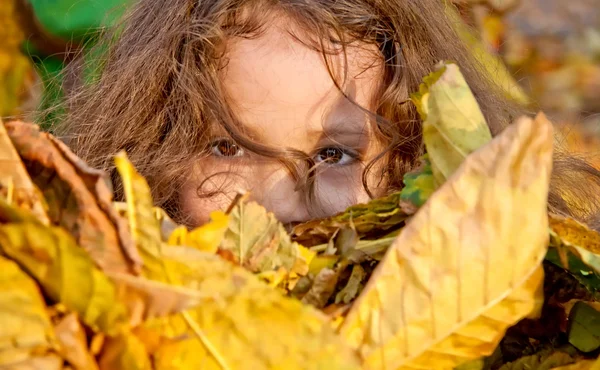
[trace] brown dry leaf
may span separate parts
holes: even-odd
[[[57,339],[60,345],[60,352],[63,358],[69,362],[73,369],[80,370],[97,370],[98,367],[92,354],[88,351],[86,334],[83,327],[79,321],[76,313],[69,313],[61,319],[55,326],[55,331]]]
[[[88,167],[83,167],[81,161],[74,161],[74,156],[63,154],[69,150],[62,146],[58,146],[48,133],[40,132],[37,126],[20,122],[10,122],[5,125],[10,138],[22,159],[33,181],[42,192],[49,207],[50,220],[70,232],[82,248],[87,251],[97,265],[107,271],[136,273],[139,268],[140,260],[139,255],[123,231],[122,225],[113,223],[116,216],[110,212],[111,207],[107,203],[110,192],[100,178],[102,175],[94,170],[86,174]],[[90,188],[96,189],[96,194]]]
[[[207,296],[195,290],[175,285],[166,284],[156,281],[121,273],[107,273],[107,275],[113,282],[117,289],[117,300],[121,302],[128,308],[130,325],[134,327],[140,324],[144,321],[152,318],[165,316],[183,311],[199,305]]]
[[[317,308],[323,308],[327,303],[332,295],[334,294],[336,286],[338,282],[340,271],[335,269],[327,268],[323,268],[315,277],[310,288],[307,293],[303,296],[302,301],[303,303],[311,305]]]
[[[0,226],[0,251],[15,261],[33,277],[40,285],[46,296],[54,302],[59,302],[72,311],[76,312],[85,324],[95,331],[101,331],[108,334],[115,334],[127,325],[127,313],[125,308],[116,298],[116,291],[115,287],[102,271],[95,267],[89,255],[75,243],[72,237],[63,229],[56,227],[47,227],[37,223],[13,223]]]
[[[257,277],[244,269],[216,256],[190,248],[174,246],[163,250],[165,263],[180,274],[184,286],[212,296],[200,306],[187,312],[188,322],[183,314],[169,317],[168,323],[164,320],[153,320],[145,324],[146,330],[140,338],[144,341],[149,337],[148,350],[156,347],[156,334],[161,338],[161,345],[152,354],[156,369],[209,369],[213,368],[240,369],[358,369],[358,359],[355,352],[331,329],[329,321],[321,312],[296,300],[283,296],[276,290],[259,281]],[[210,343],[212,353],[208,354],[206,343]],[[198,333],[205,338],[205,342],[199,339]]]
[[[49,224],[49,220],[45,210],[44,200],[42,195],[33,183],[26,170],[6,131],[3,123],[0,119],[0,193],[6,192],[5,197],[7,202],[17,204],[21,208],[29,209],[41,223]]]
[[[408,217],[399,206],[401,202],[401,193],[397,192],[385,197],[372,200],[368,203],[355,205],[336,215],[325,219],[314,220],[295,226],[292,232],[292,239],[308,247],[329,242],[329,241],[339,229],[347,228],[352,224],[358,235],[361,238],[375,232],[380,232],[398,227],[403,224],[404,220]]]
[[[45,309],[44,300],[35,282],[12,261],[0,256],[0,368],[11,367],[41,355],[55,346],[54,334],[50,320]]]
[[[541,113],[536,119],[521,118],[483,148],[471,154],[455,174],[430,199],[403,230],[379,265],[349,313],[340,330],[360,352],[364,359],[365,368],[419,369],[446,368],[492,353],[508,327],[534,311],[541,303],[543,273],[541,263],[546,252],[548,240],[546,206],[552,159],[552,126]]]
[[[598,273],[600,273],[600,233],[590,229],[585,225],[575,220],[556,215],[549,215],[549,221],[553,243],[558,249],[566,247],[580,258],[586,264],[592,268]]]

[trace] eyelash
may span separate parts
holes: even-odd
[[[352,150],[339,146],[325,146],[318,150],[314,155],[314,159],[317,164],[323,163],[325,165],[332,166],[343,166],[351,164],[359,159],[359,154]],[[211,153],[218,157],[229,158],[242,157],[245,153],[242,147],[241,148],[230,139],[215,139],[211,145]],[[323,157],[330,156],[335,156],[333,160]],[[230,153],[226,153],[229,151],[233,151]]]

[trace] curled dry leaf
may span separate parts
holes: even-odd
[[[45,224],[49,224],[49,220],[45,210],[46,207],[43,196],[31,180],[18,154],[11,141],[1,120],[0,121],[0,197],[4,191],[7,203],[13,203],[31,211],[39,221]]]
[[[116,291],[114,286],[104,273],[94,266],[93,262],[85,251],[76,245],[72,237],[63,229],[56,227],[47,227],[37,223],[13,223],[0,226],[0,251],[18,263],[31,276],[37,281],[46,295],[53,301],[63,303],[68,309],[77,313],[92,330],[104,332],[108,334],[114,334],[127,324],[127,313],[125,307],[116,300]]]
[[[340,330],[361,353],[366,368],[378,369],[447,368],[491,353],[508,327],[534,311],[541,302],[543,271],[541,267],[548,241],[546,206],[552,158],[552,127],[542,114],[535,121],[525,118],[518,120],[490,143],[470,156],[455,174],[430,199],[403,230],[379,265],[349,313]]]
[[[360,204],[350,207],[345,211],[337,215],[324,219],[310,221],[296,226],[292,232],[292,239],[306,246],[313,246],[329,242],[338,230],[353,227],[361,238],[374,233],[378,233],[389,231],[402,225],[407,216],[400,207],[401,201],[401,192],[396,192],[386,197],[375,199],[368,203],[364,204]]]
[[[45,309],[45,304],[42,296],[35,282],[12,261],[0,256],[0,368],[15,366],[29,361],[34,357],[42,355],[54,347],[56,343],[52,325]]]
[[[64,145],[57,146],[55,141],[49,134],[40,132],[37,126],[20,122],[10,122],[5,125],[9,136],[23,161],[31,178],[43,194],[49,208],[48,212],[51,222],[62,227],[73,235],[80,246],[86,250],[98,266],[107,271],[126,272],[136,273],[141,262],[137,251],[133,246],[116,214],[110,205],[110,192],[101,172],[89,168],[68,151]]]
[[[575,220],[556,215],[549,215],[549,221],[552,239],[552,244],[557,247],[560,251],[565,247],[580,258],[583,262],[594,270],[596,274],[600,274],[600,233],[590,229],[585,225]],[[569,268],[568,259],[563,258],[563,263],[564,267]]]

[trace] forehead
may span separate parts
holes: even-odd
[[[290,34],[290,22],[281,21],[270,24],[259,37],[248,39],[236,38],[228,42],[226,55],[227,63],[221,72],[226,93],[233,110],[242,122],[260,134],[266,134],[275,141],[290,130],[311,131],[322,131],[347,121],[346,126],[365,124],[364,112],[349,101],[335,85],[331,72],[346,95],[365,109],[374,110],[375,96],[382,74],[382,70],[376,47],[367,45],[356,45],[347,47],[346,56],[341,52],[328,56],[330,68],[329,72],[321,52],[311,48]],[[301,32],[294,30],[294,34],[301,36]]]

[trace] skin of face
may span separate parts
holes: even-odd
[[[307,46],[290,32],[290,22],[282,20],[270,24],[259,37],[250,39],[232,39],[227,44],[226,63],[221,72],[222,83],[232,110],[241,123],[257,135],[252,138],[263,144],[278,148],[293,148],[310,154],[318,164],[313,200],[308,202],[305,192],[297,188],[297,183],[279,161],[259,156],[244,149],[228,146],[234,143],[215,135],[212,155],[198,161],[181,193],[182,210],[193,226],[206,222],[211,211],[226,208],[238,191],[249,191],[252,198],[274,213],[278,220],[287,224],[335,214],[354,204],[368,201],[369,197],[362,183],[362,173],[366,164],[382,151],[383,146],[376,140],[373,131],[373,116],[364,111],[374,111],[382,70],[374,47],[359,45],[346,47],[346,59],[341,51],[328,56],[333,74],[347,98],[334,83],[322,53]],[[376,194],[381,187],[380,180],[371,175],[368,180],[369,188]],[[211,196],[201,196],[215,190],[220,190]]]

